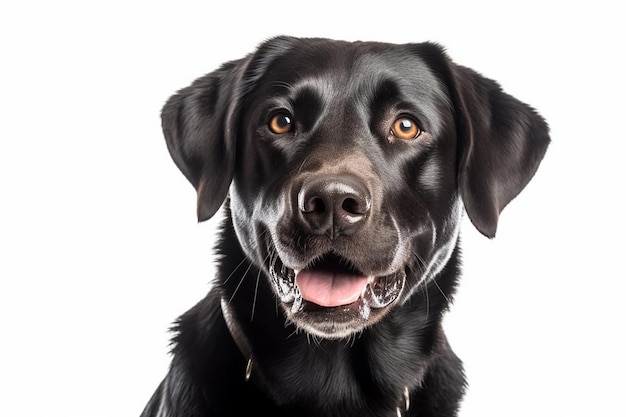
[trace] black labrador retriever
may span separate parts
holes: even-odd
[[[171,97],[162,110],[163,131],[173,160],[197,191],[197,211],[200,222],[213,216],[224,202],[225,218],[217,248],[219,262],[209,295],[176,321],[171,368],[142,413],[144,417],[221,416],[455,416],[466,385],[461,360],[452,352],[442,328],[442,316],[450,305],[460,271],[459,228],[464,211],[481,234],[494,237],[500,211],[525,187],[538,168],[549,142],[548,125],[531,107],[504,93],[497,83],[452,62],[438,44],[393,44],[278,37],[267,41],[245,58],[227,63]]]

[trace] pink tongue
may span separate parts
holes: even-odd
[[[304,299],[324,307],[334,307],[349,304],[357,300],[364,290],[367,284],[368,277],[360,275],[336,274],[331,272],[321,271],[313,271],[303,270],[298,273],[296,277],[296,282]]]

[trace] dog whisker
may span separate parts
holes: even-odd
[[[312,339],[314,345],[318,348],[324,350],[321,344],[320,338],[316,335],[311,335],[309,341]]]
[[[233,270],[228,276],[228,277],[223,280],[223,284],[226,284],[235,273],[248,259],[244,257],[242,260]]]
[[[261,269],[259,267],[256,281],[255,288],[254,292],[252,309],[251,314],[250,321],[252,322],[254,318],[254,316],[256,305],[258,293],[258,289],[260,280],[261,273]],[[269,253],[266,258],[269,257]]]
[[[442,295],[448,304],[449,302],[450,304],[450,300],[448,297],[441,288],[437,282],[437,277],[434,277],[432,280],[434,284]]]
[[[359,332],[355,334],[352,334],[346,338],[346,346],[350,348],[352,348],[355,344],[357,339],[362,335],[362,331]]]
[[[430,308],[430,300],[427,283],[424,279],[420,279],[417,284],[417,288],[423,292],[426,303],[426,318],[428,319]],[[417,276],[421,276],[421,274],[425,269],[425,263],[419,255],[418,253],[412,252],[413,256],[416,260],[415,266],[418,272]]]
[[[256,281],[254,294],[253,299],[253,303],[251,317],[251,321],[253,321],[256,305],[260,280],[261,272],[261,268],[258,268],[257,278]],[[269,252],[263,260],[263,265],[269,258],[271,263],[275,262],[275,259],[277,258],[277,254],[276,253],[276,258],[275,257],[273,262],[272,260],[272,252]]]
[[[426,311],[425,316],[427,320],[429,316],[430,306],[430,301],[429,294],[426,283],[422,281],[419,281],[417,285],[419,289],[420,288],[424,295],[426,302]]]
[[[297,171],[297,173],[300,173],[302,170],[304,166],[308,159],[308,155],[307,158],[306,156],[300,165]]]
[[[237,285],[230,298],[227,303],[231,303],[246,277],[252,266],[252,263],[250,262],[247,269],[246,270],[243,274],[242,277]]]

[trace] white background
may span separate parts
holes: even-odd
[[[465,362],[470,385],[460,416],[626,416],[623,397],[626,387],[624,234],[625,50],[624,10],[617,10],[618,1],[570,2],[529,1],[511,2],[360,2],[350,5],[338,2],[230,2],[132,2],[6,1],[0,7],[0,416],[138,416],[169,365],[167,329],[175,319],[207,293],[215,222],[196,224],[194,191],[170,160],[160,129],[159,110],[170,94],[226,61],[243,56],[269,36],[280,34],[398,42],[437,41],[459,62],[499,81],[506,91],[538,108],[551,125],[553,142],[534,180],[502,214],[496,239],[484,239],[467,221],[463,230],[465,269],[456,301],[445,323],[454,350]]]

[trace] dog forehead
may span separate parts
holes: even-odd
[[[401,88],[408,90],[408,94],[423,95],[437,87],[438,79],[429,68],[424,58],[420,56],[410,44],[392,44],[373,42],[351,42],[320,39],[297,39],[295,45],[272,49],[272,53],[258,54],[256,61],[257,81],[263,86],[279,90],[288,89],[295,91],[312,89],[323,95],[338,96],[354,95],[361,96],[382,82],[393,80]]]

